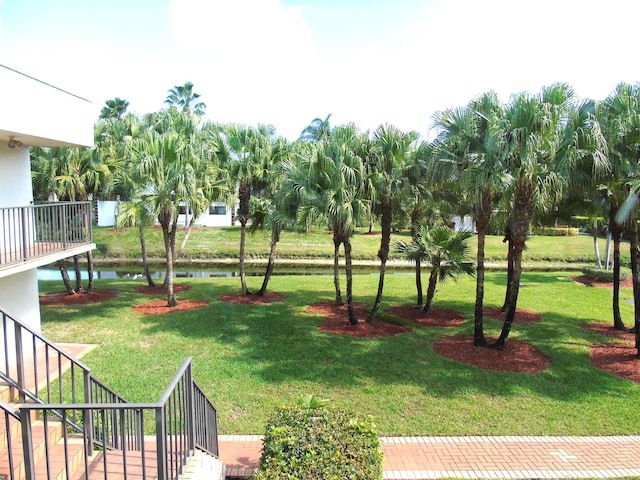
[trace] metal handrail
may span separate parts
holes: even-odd
[[[92,240],[92,214],[90,202],[49,202],[25,206],[0,208],[0,269],[6,268],[43,256],[61,252],[80,246],[90,244]]]
[[[116,426],[103,420],[98,420],[95,429],[100,437],[120,437],[118,441],[122,447],[116,451],[105,449],[102,453],[102,468],[108,473],[110,462],[115,457],[119,457],[124,467],[124,475],[126,479],[126,467],[133,452],[141,452],[138,457],[141,461],[143,479],[155,476],[160,480],[178,480],[196,448],[216,456],[218,456],[217,425],[215,421],[203,428],[198,428],[205,418],[215,419],[215,409],[209,401],[212,411],[198,412],[194,405],[194,394],[201,391],[192,379],[192,357],[187,357],[159,400],[153,403],[133,403],[119,404],[105,403],[83,404],[24,404],[20,406],[23,431],[30,431],[31,412],[36,411],[45,419],[53,411],[62,412],[62,418],[70,418],[75,416],[102,419],[113,417],[118,418],[120,423]],[[149,445],[145,445],[142,428],[147,411],[152,411],[155,422],[155,452]],[[23,436],[24,452],[33,451],[33,439]],[[84,458],[85,478],[89,475],[89,453],[85,444]],[[27,479],[36,474],[33,462],[29,463],[25,462],[28,470]],[[148,466],[145,459],[152,458],[155,454],[156,464],[155,468]],[[133,442],[128,432],[135,432],[137,437]],[[67,440],[65,440],[65,457],[68,451]],[[201,435],[206,430],[208,435]],[[65,462],[71,461],[65,458]]]

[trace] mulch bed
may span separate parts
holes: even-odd
[[[96,289],[91,295],[84,290],[73,295],[70,295],[66,292],[58,292],[41,295],[39,298],[40,305],[54,306],[77,305],[84,305],[97,303],[117,297],[119,293],[117,290],[101,289]]]
[[[392,336],[410,331],[410,328],[377,319],[372,323],[366,323],[364,320],[368,317],[369,306],[364,304],[353,304],[356,317],[360,322],[356,325],[351,325],[348,320],[348,312],[347,305],[338,306],[333,302],[323,302],[307,307],[306,310],[311,313],[318,314],[328,317],[325,321],[318,325],[318,329],[328,333],[353,336],[360,338],[375,338]]]
[[[527,373],[533,374],[545,371],[551,364],[551,359],[545,356],[530,344],[514,339],[507,339],[504,349],[500,350],[484,347],[474,347],[472,335],[459,335],[457,336],[449,336],[434,342],[434,347],[438,355],[487,370],[504,372]],[[496,340],[488,337],[487,342],[491,343]]]
[[[522,324],[529,323],[533,323],[539,321],[541,317],[538,313],[528,310],[523,310],[517,309],[515,314],[514,323]],[[500,308],[494,307],[483,308],[483,317],[499,320],[504,322],[506,318],[506,312],[502,312]]]
[[[414,322],[427,327],[451,327],[461,325],[464,321],[464,317],[458,312],[452,309],[436,307],[431,307],[428,313],[424,314],[422,310],[413,305],[407,305],[405,306],[398,306],[386,308],[385,312],[408,321]]]
[[[622,343],[618,342],[612,342],[598,343],[591,345],[590,362],[594,367],[618,377],[627,379],[640,384],[640,358],[637,357],[637,350],[635,347],[635,333],[631,332],[624,332],[613,328],[611,324],[599,323],[587,323],[579,325],[583,329],[601,334],[615,339],[622,340]]]
[[[146,295],[167,295],[167,291],[161,283],[153,287],[146,285],[141,285],[134,288],[134,292]],[[191,285],[185,284],[173,284],[174,293],[180,293],[191,289]]]
[[[640,384],[640,360],[637,356],[637,352],[633,342],[616,343],[612,341],[607,343],[595,344],[591,346],[590,360],[592,365],[597,368],[618,377],[627,379]]]
[[[224,295],[220,297],[220,301],[237,304],[252,305],[259,305],[268,304],[281,301],[287,298],[283,294],[272,292],[267,292],[261,296],[254,294],[244,295],[240,293]]]
[[[210,303],[206,301],[190,300],[178,300],[178,305],[174,307],[167,307],[167,300],[160,300],[142,304],[136,305],[132,307],[135,312],[147,315],[159,315],[201,308],[206,306]]]
[[[588,286],[592,287],[596,287],[613,288],[613,282],[599,281],[585,275],[581,275],[579,276],[571,276],[571,279],[575,282]],[[633,281],[630,275],[626,280],[620,282],[620,288],[633,288]]]

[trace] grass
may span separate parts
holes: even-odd
[[[528,247],[523,256],[525,263],[537,262],[564,263],[595,263],[595,257],[592,238],[588,236],[560,237],[532,236],[527,243]],[[194,229],[188,242],[182,260],[187,261],[210,261],[238,258],[240,227],[203,227]],[[304,232],[287,232],[283,233],[277,249],[279,258],[328,260],[333,258],[333,242],[330,234],[326,231]],[[138,231],[134,229],[116,231],[110,228],[94,227],[94,240],[97,246],[95,256],[98,261],[138,261],[140,254]],[[353,238],[353,259],[365,261],[376,261],[381,236],[356,233]],[[269,242],[268,233],[259,232],[254,235],[247,235],[247,255],[249,259],[267,259],[269,252]],[[506,262],[506,247],[502,240],[503,236],[488,236],[485,255],[487,262]],[[163,258],[164,254],[161,229],[156,228],[146,230],[149,257]],[[392,243],[399,240],[411,241],[408,231],[392,234]],[[628,261],[628,247],[622,247],[623,261]],[[391,259],[402,260],[400,256],[392,252]],[[470,243],[474,252],[476,247],[475,236]],[[178,245],[184,233],[182,230],[178,236]],[[604,241],[600,241],[600,248],[604,253]]]
[[[145,316],[134,313],[130,305],[151,300],[132,291],[141,281],[127,280],[99,281],[97,287],[118,289],[120,296],[102,304],[68,307],[42,307],[43,334],[57,342],[95,343],[100,345],[83,359],[98,378],[132,401],[156,401],[186,356],[194,356],[194,376],[219,409],[221,434],[261,434],[273,408],[310,393],[372,415],[382,435],[561,435],[638,434],[640,422],[640,386],[592,368],[589,362],[589,346],[606,338],[579,328],[582,322],[611,322],[611,293],[608,289],[583,287],[571,281],[567,272],[524,272],[518,306],[541,313],[540,323],[515,325],[511,336],[531,343],[552,360],[551,368],[536,375],[486,371],[438,356],[432,346],[433,341],[446,335],[471,334],[475,280],[468,278],[439,286],[434,305],[463,311],[467,322],[455,328],[427,328],[415,326],[411,332],[392,337],[370,340],[324,334],[316,328],[324,318],[305,312],[306,305],[333,299],[332,276],[279,276],[272,279],[270,290],[286,294],[286,301],[262,306],[235,305],[218,301],[219,296],[240,291],[238,278],[179,279],[179,283],[190,283],[192,289],[179,295],[179,299],[206,299],[211,303],[205,308],[159,316]],[[416,297],[412,274],[388,274],[382,308],[413,303]],[[486,276],[486,306],[499,306],[504,298],[505,273],[493,272]],[[358,275],[353,283],[355,301],[372,304],[378,275]],[[41,282],[41,292],[61,291],[61,282]],[[497,335],[502,323],[486,319],[487,335]],[[622,314],[628,323],[632,319],[632,306],[622,301]],[[249,288],[258,288],[261,278],[249,277]],[[630,289],[622,289],[622,299],[633,297]]]

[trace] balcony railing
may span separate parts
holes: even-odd
[[[91,206],[90,202],[54,202],[18,207],[0,208],[0,270],[21,263],[41,257],[66,251],[92,243],[92,225]]]

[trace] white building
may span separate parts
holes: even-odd
[[[91,212],[88,203],[76,202],[56,202],[34,205],[31,179],[29,146],[93,146],[93,116],[89,101],[4,66],[0,64],[0,84],[4,93],[0,113],[0,310],[40,332],[40,314],[36,268],[95,248],[91,236]]]

